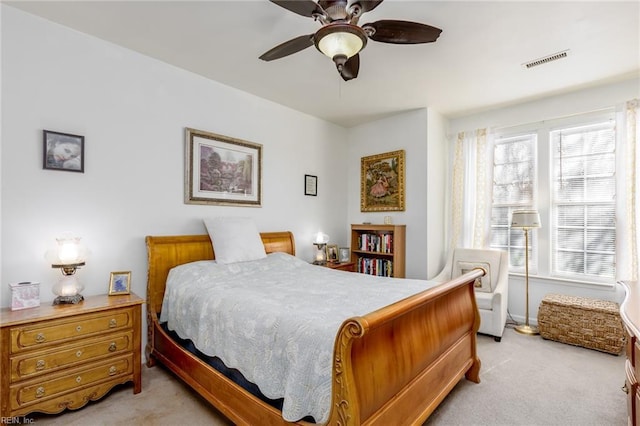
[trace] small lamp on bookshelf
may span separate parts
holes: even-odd
[[[327,262],[327,258],[326,251],[325,247],[329,240],[329,236],[319,231],[313,244],[316,246],[316,251],[314,257],[314,264],[319,265],[325,265]]]

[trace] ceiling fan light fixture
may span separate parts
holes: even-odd
[[[342,23],[333,23],[325,26],[318,30],[314,38],[317,49],[335,62],[337,59],[343,62],[360,52],[366,46],[367,38],[366,33],[358,26]]]

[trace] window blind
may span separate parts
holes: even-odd
[[[515,210],[530,209],[534,208],[534,200],[536,177],[536,153],[537,137],[536,132],[514,136],[496,138],[493,153],[493,190],[490,247],[509,251],[510,269],[514,271],[524,270],[525,258],[525,240],[523,231],[519,229],[510,230],[511,213]],[[532,255],[532,247],[537,246],[530,237],[528,248],[529,252],[530,270],[536,271],[536,256]]]
[[[583,126],[558,129],[550,133],[553,152],[552,231],[552,272],[557,275],[615,277],[615,253],[616,239],[615,218],[616,196],[615,173],[615,124],[612,120]]]

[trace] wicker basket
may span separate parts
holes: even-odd
[[[548,294],[542,300],[538,313],[538,325],[541,336],[546,339],[597,350],[617,355],[621,353],[625,344],[625,336],[619,310],[619,305],[615,302],[572,296],[556,294]]]

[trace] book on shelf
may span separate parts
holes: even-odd
[[[385,233],[381,234],[373,233],[364,233],[359,235],[359,244],[360,250],[372,252],[387,253],[393,253],[393,233]]]
[[[363,257],[358,257],[357,264],[358,272],[367,274],[372,275],[389,277],[393,277],[393,261],[386,259],[373,258]]]

